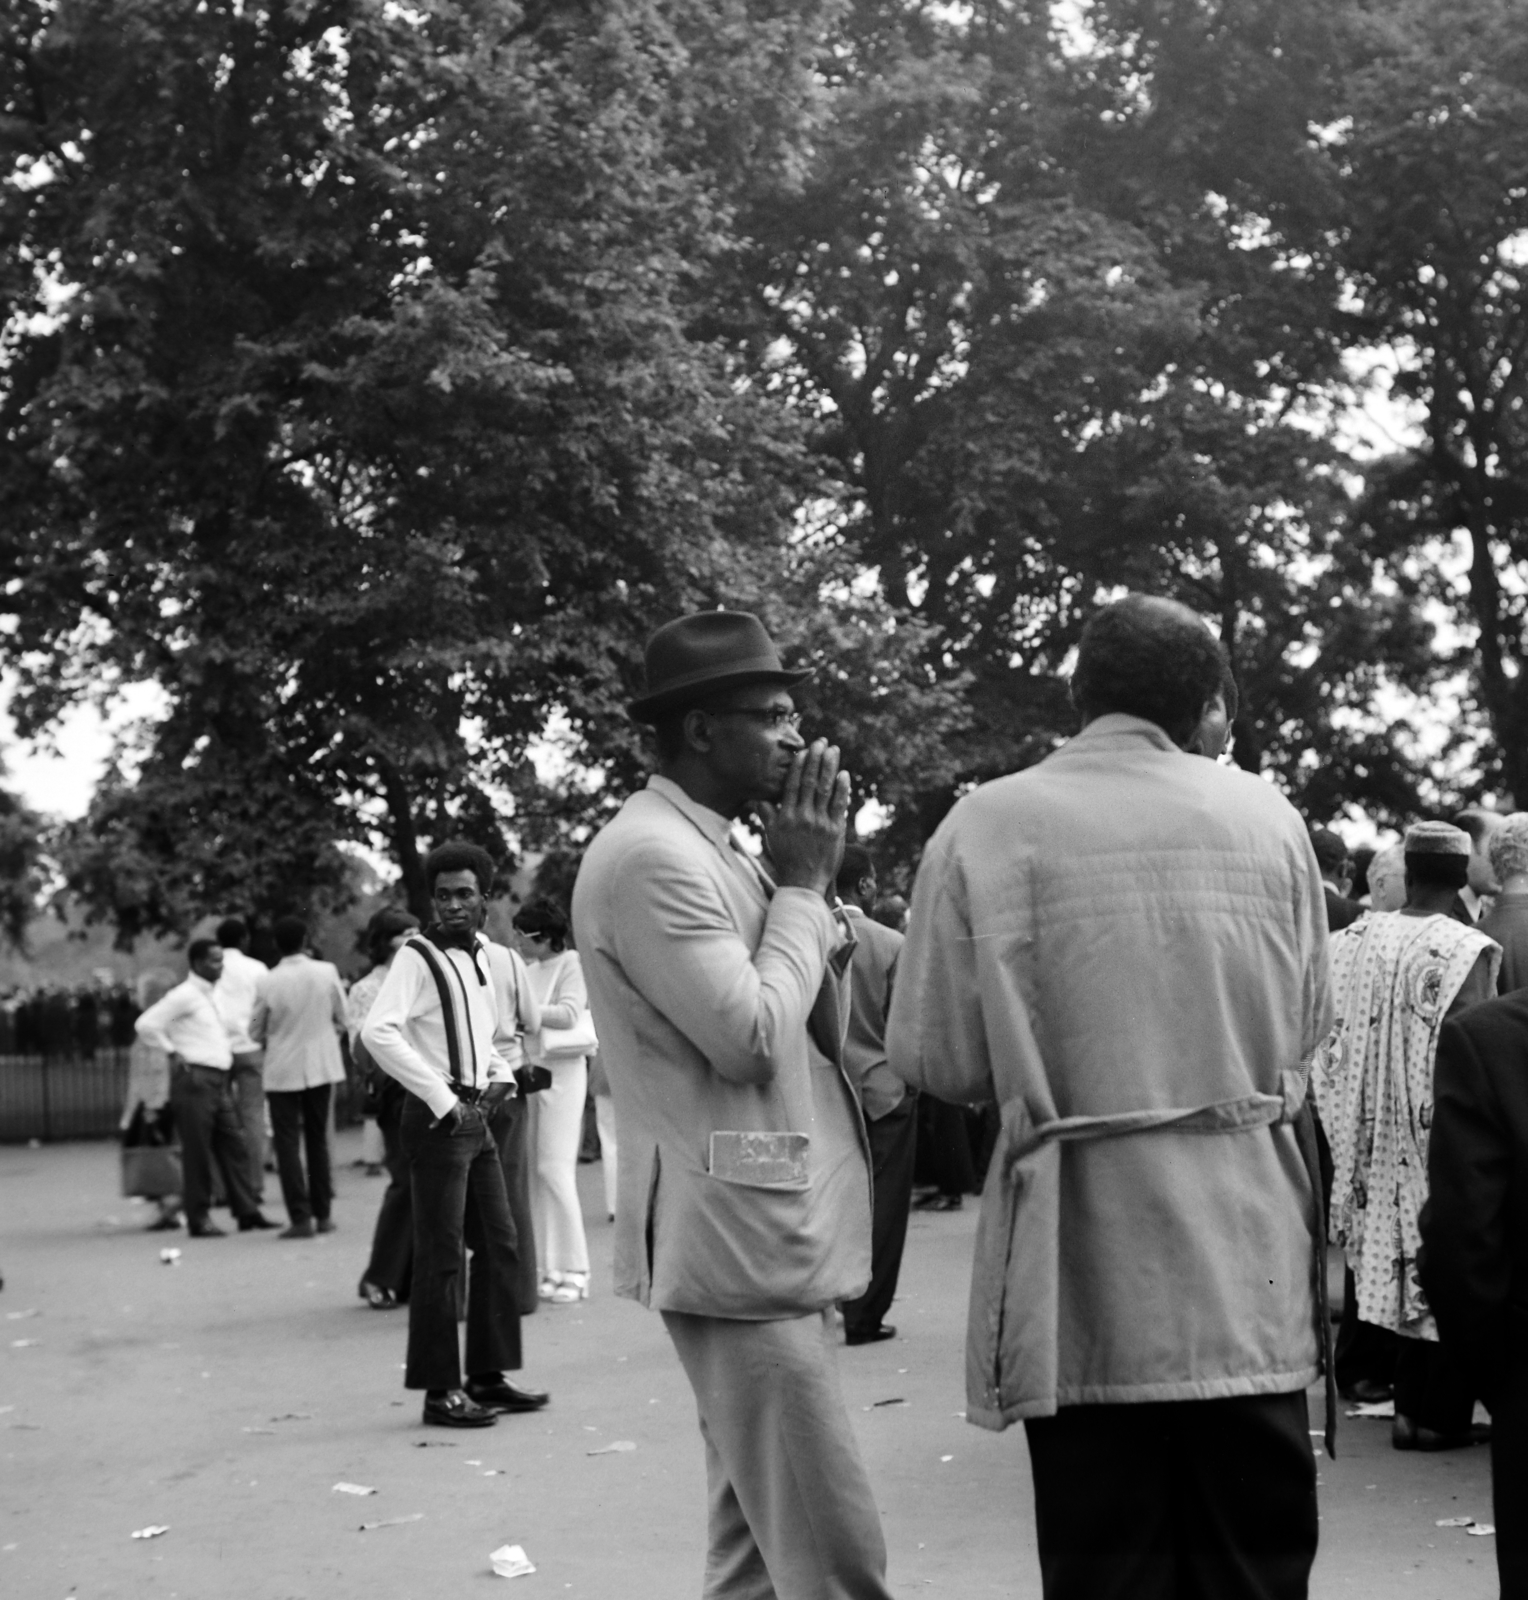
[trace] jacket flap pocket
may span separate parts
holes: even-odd
[[[808,1181],[807,1160],[809,1135],[792,1132],[713,1131],[710,1137],[709,1174],[718,1179],[751,1187],[803,1187]]]

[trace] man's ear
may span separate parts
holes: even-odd
[[[708,753],[712,747],[713,741],[707,713],[699,708],[693,708],[684,715],[682,724],[687,746],[703,753]]]

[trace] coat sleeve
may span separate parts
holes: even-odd
[[[1443,1338],[1490,1395],[1504,1371],[1507,1340],[1507,1309],[1511,1274],[1507,1235],[1508,1190],[1513,1158],[1503,1109],[1480,1056],[1473,1032],[1451,1020],[1442,1029],[1437,1056],[1433,1117],[1428,1150],[1429,1198],[1422,1212],[1422,1282]]]
[[[915,881],[908,932],[898,957],[885,1039],[890,1070],[905,1083],[956,1104],[995,1100],[996,1096],[984,1025],[977,959],[962,868],[955,846],[952,813],[929,843]]]
[[[641,995],[692,1043],[719,1076],[731,1082],[759,1084],[773,1081],[782,1041],[804,1030],[822,985],[830,953],[840,942],[841,930],[822,896],[800,888],[780,888],[772,895],[759,947],[751,951],[739,933],[719,888],[702,865],[671,848],[634,849],[624,861],[615,891],[614,951],[624,972]]]

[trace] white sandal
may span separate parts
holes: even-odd
[[[538,1298],[549,1301],[554,1300],[564,1281],[562,1273],[548,1271],[543,1275],[538,1286]]]
[[[553,1303],[568,1304],[587,1299],[589,1274],[585,1271],[564,1273],[557,1276],[559,1280],[552,1288],[548,1297]]]

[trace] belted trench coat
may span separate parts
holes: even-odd
[[[1318,1202],[1298,1133],[1310,1056],[1329,1025],[1325,907],[1319,870],[1302,820],[1272,787],[1251,775],[1181,752],[1154,723],[1116,714],[1100,718],[1036,767],[978,788],[955,805],[925,850],[887,1031],[891,1068],[904,1080],[953,1102],[997,1101],[1003,1129],[983,1193],[967,1332],[968,1417],[991,1428],[1077,1404],[1199,1399],[1294,1391],[1318,1374]]]

